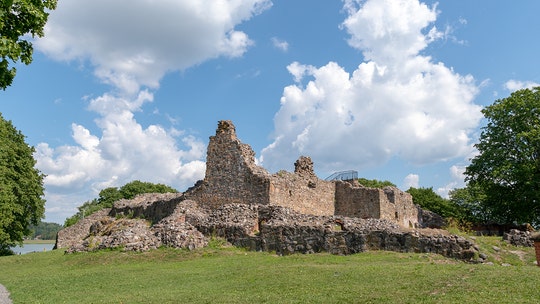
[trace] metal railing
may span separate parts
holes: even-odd
[[[345,181],[358,179],[358,172],[353,170],[349,170],[345,171],[342,171],[336,172],[324,179],[327,181],[331,181],[340,180]]]

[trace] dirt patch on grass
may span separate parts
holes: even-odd
[[[526,261],[525,257],[527,253],[523,251],[519,250],[509,250],[508,252],[512,253],[513,254],[517,255],[522,262],[526,262]]]

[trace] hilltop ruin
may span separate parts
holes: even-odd
[[[411,195],[394,187],[379,189],[363,187],[356,181],[327,181],[319,179],[314,173],[312,159],[302,156],[296,161],[294,173],[283,171],[271,174],[255,163],[255,154],[249,145],[242,143],[237,137],[235,127],[231,121],[219,121],[215,136],[211,136],[208,147],[205,178],[184,193],[174,194],[146,194],[131,200],[121,200],[115,203],[113,208],[100,211],[59,232],[55,248],[67,248],[68,252],[120,247],[126,250],[146,250],[163,246],[193,249],[207,245],[209,237],[218,236],[227,239],[231,244],[255,250],[274,251],[279,254],[310,253],[325,251],[337,254],[348,254],[370,250],[389,250],[407,252],[432,252],[462,259],[471,259],[477,255],[474,244],[462,237],[454,236],[443,230],[424,229],[423,211],[413,204]]]
[[[295,162],[295,169],[294,173],[283,171],[271,175],[263,168],[255,164],[255,154],[249,145],[241,143],[236,134],[235,128],[231,121],[219,121],[215,136],[210,137],[207,153],[207,168],[204,180],[185,194],[186,198],[194,200],[203,206],[214,208],[223,205],[234,203],[286,207],[305,215],[341,216],[368,219],[366,218],[384,219],[395,222],[404,227],[414,228],[420,226],[418,209],[413,203],[412,198],[409,194],[394,187],[388,187],[381,189],[363,187],[355,181],[327,181],[319,179],[314,173],[312,160],[308,157],[302,156]]]

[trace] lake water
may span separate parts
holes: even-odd
[[[23,254],[33,252],[38,252],[49,251],[53,249],[54,245],[54,243],[48,243],[44,244],[25,244],[21,247],[17,246],[11,249],[17,254]]]

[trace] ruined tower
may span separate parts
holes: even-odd
[[[282,206],[304,214],[315,215],[337,215],[350,217],[387,219],[396,222],[405,227],[416,227],[418,223],[418,212],[412,201],[412,197],[407,193],[393,187],[382,189],[368,188],[352,183],[337,181],[327,181],[319,179],[314,172],[312,159],[302,155],[295,163],[295,172],[280,171],[274,174],[270,174],[263,168],[255,164],[255,154],[249,145],[242,143],[237,137],[235,127],[231,121],[225,120],[219,121],[215,135],[210,137],[207,153],[206,172],[205,179],[186,192],[186,198],[195,200],[202,206],[208,208],[216,208],[222,205],[233,203]]]

